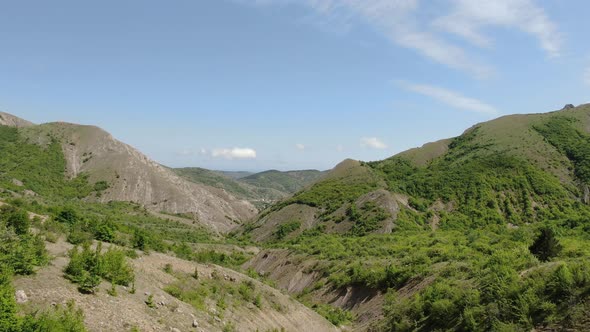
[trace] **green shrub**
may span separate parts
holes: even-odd
[[[79,284],[80,291],[84,293],[94,293],[101,281],[101,277],[114,284],[127,286],[134,281],[134,276],[132,268],[127,264],[125,252],[122,250],[111,248],[102,254],[100,242],[95,251],[91,250],[88,244],[85,244],[81,252],[75,247],[69,252],[70,260],[64,271],[67,278],[73,282]]]
[[[0,219],[8,226],[14,229],[15,233],[19,235],[23,235],[28,233],[31,223],[28,215],[26,211],[10,205],[5,205],[0,208]]]
[[[97,192],[101,192],[109,188],[109,186],[108,182],[104,181],[99,181],[95,183],[93,189]]]
[[[55,220],[61,223],[72,225],[76,224],[81,221],[81,219],[77,211],[73,208],[69,206],[68,206],[61,209],[55,218]]]
[[[81,309],[75,309],[74,302],[70,300],[65,307],[58,306],[50,310],[39,313],[35,316],[27,316],[21,328],[21,332],[62,332],[85,332],[86,330],[84,323],[84,315]]]
[[[81,245],[85,243],[91,243],[93,238],[92,234],[88,232],[84,231],[79,228],[74,228],[68,233],[67,240],[70,243],[76,245]]]
[[[11,284],[10,268],[5,266],[0,266],[0,331],[13,332],[20,332],[19,325],[19,320],[16,315],[17,309],[16,302],[14,296],[14,290]]]
[[[284,239],[286,236],[293,232],[301,228],[301,223],[298,221],[292,221],[282,224],[280,224],[275,232],[275,235],[278,240]]]
[[[119,249],[115,249],[111,247],[104,254],[100,255],[100,276],[112,283],[118,285],[127,286],[134,281],[134,273],[132,267],[128,264],[125,251]]]
[[[353,321],[353,316],[351,312],[338,307],[331,306],[326,304],[320,304],[318,305],[314,305],[312,308],[316,311],[323,316],[334,325],[339,326]]]
[[[112,243],[115,239],[115,233],[116,229],[113,223],[105,220],[94,227],[94,238],[99,241],[108,242]]]

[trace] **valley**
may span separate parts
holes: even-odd
[[[35,124],[6,113],[0,113],[0,214],[0,326],[7,331],[34,331],[45,325],[68,331],[565,331],[584,331],[590,324],[590,205],[590,104],[544,113],[506,116],[474,125],[459,136],[426,144],[379,161],[344,160],[329,171],[268,171],[257,173],[215,171],[197,167],[169,168],[156,162],[97,127],[63,123]],[[16,290],[26,293],[26,300],[13,298]],[[113,271],[132,271],[124,279]]]

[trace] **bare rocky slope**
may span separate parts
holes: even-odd
[[[128,201],[140,204],[151,210],[159,212],[192,214],[199,223],[216,232],[227,232],[236,227],[240,222],[250,219],[257,213],[257,209],[247,201],[239,199],[223,190],[185,180],[169,169],[160,165],[132,147],[117,140],[112,135],[97,127],[58,122],[36,125],[6,113],[0,113],[0,124],[19,128],[20,133],[33,143],[45,145],[55,139],[61,143],[64,155],[67,162],[67,176],[73,178],[81,174],[87,174],[91,183],[106,181],[108,188],[99,195],[89,198],[100,202],[119,201]]]

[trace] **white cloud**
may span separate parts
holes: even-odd
[[[387,145],[382,141],[376,137],[363,137],[365,138],[361,138],[360,143],[361,147],[367,148],[378,149],[387,149]]]
[[[421,84],[414,84],[406,82],[399,82],[400,86],[409,91],[424,95],[455,108],[480,113],[495,115],[499,113],[497,109],[490,105],[476,99],[464,96],[456,92],[439,87]]]
[[[342,145],[337,145],[336,148],[337,151],[340,152],[344,151],[344,146]]]
[[[215,158],[236,159],[255,159],[257,155],[256,150],[249,148],[221,148],[217,149],[213,149],[211,152],[211,156]]]
[[[304,144],[298,143],[296,144],[295,145],[296,149],[302,151],[303,151],[307,148],[306,147]]]
[[[484,1],[462,0],[452,0],[455,7],[451,14],[434,20],[434,26],[438,27],[462,37],[474,44],[483,47],[488,47],[492,46],[492,41],[481,32],[485,26],[500,26],[510,28],[515,28],[530,34],[538,40],[542,48],[551,56],[558,56],[560,52],[561,38],[556,25],[549,19],[544,10],[536,5],[533,0],[504,0]]]

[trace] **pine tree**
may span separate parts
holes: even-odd
[[[553,229],[549,227],[543,227],[539,235],[532,245],[529,248],[530,252],[541,261],[545,262],[558,255],[561,251],[562,247],[555,235],[555,233]]]

